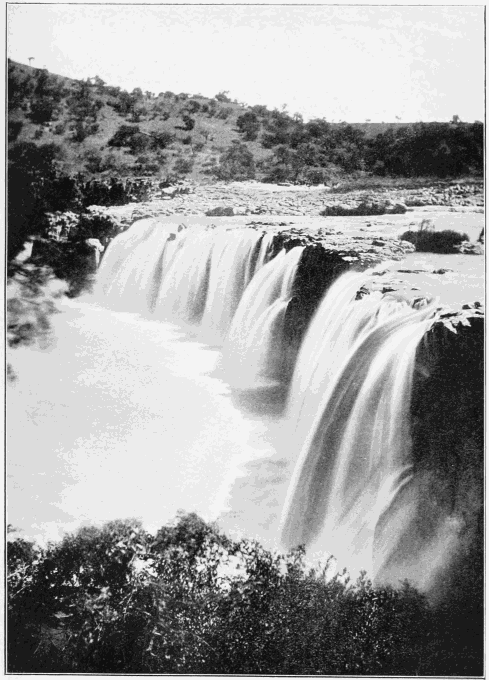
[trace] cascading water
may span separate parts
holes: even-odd
[[[402,491],[412,483],[410,432],[410,401],[416,349],[431,322],[435,307],[428,305],[416,310],[403,301],[378,293],[356,300],[357,293],[370,274],[350,273],[341,276],[330,288],[302,342],[291,384],[284,423],[289,451],[300,452],[288,489],[282,516],[282,544],[289,548],[304,543],[312,552],[331,553],[354,574],[364,569],[373,577],[381,572],[396,551],[397,541],[388,527],[390,508],[399,506],[399,498],[408,498],[403,507],[408,525],[416,503],[413,496]],[[129,299],[158,319],[197,327],[199,338],[222,345],[221,368],[226,381],[238,388],[254,388],[288,381],[284,371],[284,318],[293,293],[295,277],[304,248],[299,246],[270,258],[273,237],[250,229],[199,228],[188,230],[150,220],[135,224],[129,232],[115,240],[104,259],[99,276],[99,287],[111,303]],[[398,510],[392,512],[399,535],[403,534]]]
[[[149,312],[159,319],[199,325],[201,334],[205,333],[207,340],[221,342],[225,336],[244,291],[254,275],[269,259],[272,236],[250,229],[233,229],[201,228],[186,230],[174,224],[163,224],[155,220],[138,222],[123,235],[114,239],[104,258],[99,272],[97,292],[118,308]]]
[[[122,448],[128,470],[141,451],[149,449],[143,471],[158,470],[166,499],[174,491],[184,509],[220,508],[211,518],[222,517],[238,465],[255,464],[255,478],[266,472],[278,491],[246,479],[248,473],[236,476],[243,481],[230,505],[251,529],[245,532],[278,547],[279,517],[282,509],[282,546],[305,544],[311,553],[333,554],[353,575],[364,569],[371,576],[394,583],[403,577],[426,589],[447,552],[441,533],[425,541],[418,528],[423,489],[411,459],[410,402],[417,347],[433,319],[434,305],[414,309],[404,301],[373,293],[357,301],[358,291],[370,274],[347,273],[332,284],[303,338],[291,382],[284,356],[289,350],[284,332],[287,308],[299,284],[296,276],[304,250],[301,245],[275,254],[272,234],[245,228],[184,227],[175,222],[149,219],[138,222],[111,243],[99,267],[93,301],[72,302],[65,326],[58,317],[59,355],[51,355],[50,375],[64,362],[73,372],[64,389],[65,369],[53,389],[74,420],[61,439],[52,427],[46,433],[46,451],[81,460],[78,470],[99,470],[99,459],[108,454],[111,476]],[[250,419],[230,402],[230,388],[260,388],[278,384],[290,386],[286,413],[270,410]],[[262,516],[253,527],[239,506],[241,492]],[[71,504],[80,508],[90,493],[84,485]],[[116,508],[126,508],[132,477]],[[86,413],[87,433],[79,435],[80,411]],[[69,400],[74,394],[82,395],[83,406]],[[39,402],[48,409],[44,387]],[[21,449],[28,450],[19,425]],[[218,369],[223,381],[208,375]],[[29,393],[29,376],[22,377]],[[34,403],[32,413],[44,412]],[[186,394],[177,394],[180,381]],[[234,463],[225,461],[230,450]],[[98,416],[92,421],[92,403]],[[150,483],[141,478],[139,488]],[[159,492],[152,493],[157,505]]]
[[[292,295],[294,279],[304,248],[298,245],[287,253],[283,250],[257,273],[244,293],[233,319],[223,350],[223,365],[227,378],[234,386],[247,387],[256,387],[262,382],[269,385],[271,381],[283,379],[283,359],[284,355],[283,338],[283,327],[286,309]]]
[[[288,548],[303,544],[313,552],[329,552],[354,575],[363,570],[375,577],[397,548],[396,536],[380,554],[374,547],[377,527],[385,524],[391,506],[403,487],[411,481],[410,398],[417,346],[431,323],[436,308],[431,304],[415,310],[405,303],[386,297],[369,296],[361,301],[354,300],[363,276],[354,274],[342,277],[330,289],[309,329],[298,358],[289,399],[289,423],[292,431],[291,442],[301,451],[289,487],[282,518],[282,541]],[[405,507],[407,523],[411,507]]]

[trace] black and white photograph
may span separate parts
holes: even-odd
[[[483,677],[485,672],[484,344],[485,336],[485,5],[441,5],[61,3],[6,3],[5,447],[5,674],[78,675]]]

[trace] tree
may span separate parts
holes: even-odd
[[[30,235],[41,232],[44,222],[44,213],[51,210],[66,209],[63,204],[70,201],[71,196],[57,195],[56,186],[58,175],[57,163],[62,154],[61,147],[53,143],[39,146],[31,142],[21,142],[16,144],[9,150],[8,161],[7,188],[8,220],[8,235],[7,252],[9,261],[21,250],[26,239]]]
[[[214,99],[219,102],[224,103],[231,103],[231,99],[226,95],[229,95],[229,91],[222,91],[215,95]]]
[[[249,111],[237,117],[236,126],[237,130],[244,135],[244,139],[247,141],[252,141],[256,140],[259,131],[261,126],[258,118],[256,114],[250,111]]]
[[[219,164],[215,171],[217,178],[223,180],[228,180],[241,181],[255,178],[255,164],[253,155],[245,145],[235,140],[219,158]]]
[[[21,107],[31,96],[34,90],[35,82],[32,78],[27,75],[23,75],[21,71],[9,60],[8,65],[8,79],[7,83],[8,105],[8,111],[11,112]]]
[[[194,119],[188,115],[184,114],[182,118],[184,124],[183,129],[190,131],[194,128],[195,124],[195,119]]]
[[[57,79],[50,75],[46,68],[38,71],[35,83],[31,105],[30,117],[34,123],[41,124],[48,122],[54,118],[57,112],[64,93],[64,89],[62,85],[57,83]]]
[[[451,618],[449,610],[430,610],[424,597],[404,583],[397,588],[374,587],[364,574],[353,584],[345,572],[331,578],[329,562],[322,568],[306,568],[303,548],[284,555],[270,553],[253,540],[232,541],[194,514],[181,514],[175,523],[162,527],[153,538],[136,520],[114,521],[100,528],[86,527],[41,550],[20,539],[8,545],[8,672],[172,674],[325,675],[450,675],[450,666],[460,675],[481,675],[483,654],[470,637],[463,640],[462,628],[468,620],[440,627]]]

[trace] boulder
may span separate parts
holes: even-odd
[[[473,243],[468,241],[464,241],[459,245],[454,247],[458,252],[462,254],[479,255],[484,255],[484,246],[480,243]]]

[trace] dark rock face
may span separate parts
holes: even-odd
[[[434,540],[443,530],[455,545],[452,563],[440,577],[440,589],[451,594],[447,605],[461,610],[465,619],[482,622],[484,519],[483,508],[484,478],[484,317],[481,308],[473,307],[449,318],[441,319],[432,326],[418,349],[416,370],[411,408],[414,469],[424,485],[423,500],[419,520],[425,526],[426,518],[430,518],[426,531],[426,540]]]
[[[299,348],[307,328],[326,291],[336,278],[345,272],[352,269],[360,271],[376,265],[385,260],[401,260],[407,252],[412,252],[414,248],[411,244],[393,239],[373,239],[369,236],[348,237],[340,233],[322,228],[314,230],[292,226],[279,227],[273,241],[273,253],[274,257],[283,247],[287,252],[297,246],[305,246],[295,279],[293,296],[287,308],[284,327],[284,336],[287,356],[285,374],[291,375]],[[274,224],[268,228],[277,228]]]

